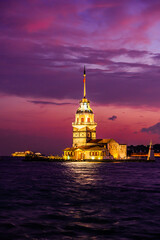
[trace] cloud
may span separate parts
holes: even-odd
[[[74,99],[79,99],[82,97],[83,85],[82,81],[83,75],[83,66],[86,65],[87,71],[87,93],[90,99],[101,104],[110,104],[134,106],[160,106],[160,99],[158,90],[160,86],[159,54],[144,50],[154,48],[146,48],[143,44],[143,40],[149,38],[150,43],[155,41],[148,31],[159,22],[159,17],[160,5],[158,1],[129,1],[131,2],[118,0],[115,2],[108,0],[81,1],[81,4],[77,1],[70,0],[66,1],[51,0],[41,1],[34,0],[30,1],[19,0],[15,1],[8,0],[0,2],[0,15],[1,19],[0,24],[1,35],[0,40],[1,65],[0,74],[0,92],[6,94],[33,98]]]
[[[142,127],[141,132],[143,132],[149,133],[156,134],[160,135],[160,122],[158,122],[158,123],[154,125],[147,128],[143,128]]]
[[[117,118],[118,117],[114,115],[111,117],[107,119],[110,120],[115,121]]]
[[[124,56],[130,57],[132,59],[149,56],[149,52],[143,51],[132,51],[124,48],[108,50],[100,50],[89,47],[76,46],[76,47],[46,44],[43,47],[40,43],[30,42],[26,40],[19,42],[8,39],[9,40],[0,39],[1,59],[0,80],[1,92],[10,95],[15,95],[24,97],[43,98],[54,98],[61,100],[66,98],[79,100],[82,96],[83,86],[82,77],[83,79],[83,67],[86,63],[87,73],[87,94],[89,93],[90,99],[101,104],[110,104],[134,106],[159,106],[160,101],[158,90],[160,86],[159,79],[160,75],[159,66],[132,62],[112,60],[114,58]]]
[[[26,101],[34,104],[48,105],[58,105],[58,106],[62,105],[63,106],[64,105],[68,105],[73,103],[70,103],[66,102],[60,103],[56,102],[44,101],[30,100]]]

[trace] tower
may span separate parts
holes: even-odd
[[[154,153],[153,145],[152,144],[152,140],[150,143],[149,150],[147,158],[147,160],[153,160],[151,161],[155,160]]]
[[[82,146],[82,145],[86,145],[87,142],[92,139],[96,139],[96,129],[97,123],[94,122],[94,115],[92,110],[90,107],[90,102],[86,97],[86,71],[84,66],[84,76],[83,80],[84,86],[84,92],[82,100],[80,102],[80,106],[77,111],[75,115],[75,122],[72,123],[73,129],[73,147]]]

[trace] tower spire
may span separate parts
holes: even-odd
[[[84,99],[86,96],[86,74],[85,65],[84,67],[84,76],[83,80],[84,86]]]

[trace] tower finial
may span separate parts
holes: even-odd
[[[85,65],[84,68],[84,76],[83,80],[84,86],[84,99],[86,96],[86,83],[85,85],[86,79],[86,74]]]

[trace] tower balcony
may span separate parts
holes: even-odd
[[[82,122],[76,123],[78,122],[72,122],[72,126],[75,127],[80,127],[80,126],[84,127],[87,126],[85,127],[89,126],[92,127],[96,127],[97,125],[97,123],[93,122],[94,123],[90,122]]]

